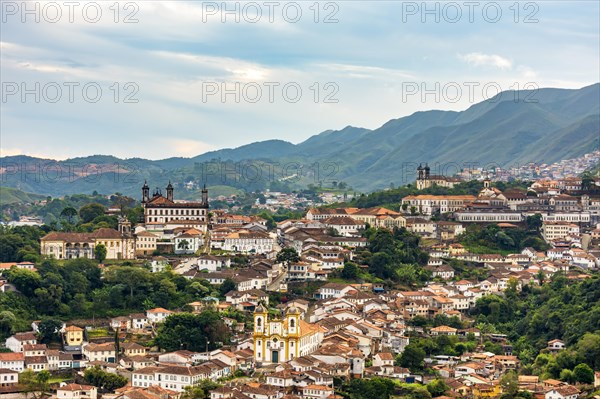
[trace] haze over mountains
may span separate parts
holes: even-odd
[[[257,142],[236,148],[213,151],[190,158],[172,158],[155,161],[136,158],[123,160],[110,156],[94,156],[55,161],[23,156],[0,157],[1,185],[18,188],[28,192],[53,196],[76,193],[90,193],[95,190],[101,193],[119,192],[138,197],[140,186],[146,178],[151,185],[163,187],[169,179],[180,186],[191,179],[201,184],[224,185],[251,190],[269,187],[270,182],[285,177],[287,182],[303,186],[309,183],[344,181],[358,191],[369,191],[387,187],[392,182],[397,185],[413,181],[415,164],[427,162],[431,165],[455,163],[461,166],[496,164],[505,167],[531,162],[548,163],[579,156],[600,148],[600,83],[575,90],[546,88],[535,91],[504,92],[491,99],[474,105],[464,111],[427,111],[392,120],[373,130],[349,126],[340,130],[327,130],[296,145],[279,139]],[[254,169],[230,167],[224,171],[217,171],[215,162],[254,162]],[[256,178],[258,168],[262,177]],[[274,167],[265,165],[279,163]]]

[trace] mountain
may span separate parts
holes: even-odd
[[[386,188],[390,183],[405,184],[415,179],[416,164],[429,162],[433,173],[451,174],[463,167],[493,165],[508,167],[530,162],[549,163],[578,156],[600,148],[600,83],[579,89],[564,89],[546,88],[533,91],[507,91],[460,112],[434,110],[421,112],[389,121],[374,130],[348,126],[340,130],[327,130],[298,144],[277,140],[257,142],[235,148],[213,151],[190,158],[177,157],[156,161],[137,158],[122,160],[114,157],[97,155],[61,161],[54,161],[22,156],[0,158],[0,176],[3,185],[35,193],[53,196],[76,193],[90,193],[95,190],[101,193],[120,192],[138,197],[139,187],[147,180],[153,186],[164,187],[170,179],[181,190],[184,182],[196,182],[195,189],[205,182],[208,186],[229,186],[236,189],[253,190],[269,187],[280,190],[283,179],[288,186],[305,186],[310,183],[344,181],[360,192]],[[278,170],[269,168],[268,164],[277,164]],[[194,197],[193,193],[186,193],[186,197]]]
[[[37,201],[45,199],[46,197],[42,195],[35,194],[24,192],[20,190],[12,188],[0,186],[0,205],[18,204],[33,203]]]

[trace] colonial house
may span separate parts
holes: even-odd
[[[131,224],[125,219],[120,221],[119,227],[119,231],[109,228],[101,228],[91,233],[51,232],[41,238],[40,243],[41,247],[40,250],[42,255],[59,259],[86,258],[92,259],[95,257],[94,248],[98,245],[102,244],[106,249],[106,259],[135,259],[136,239],[131,233]]]
[[[143,230],[135,234],[136,238],[135,247],[135,252],[136,256],[145,256],[152,255],[157,249],[157,242],[158,236],[145,230]]]
[[[9,352],[5,353],[0,353],[0,368],[7,369],[18,372],[22,372],[25,368],[25,358],[23,352],[16,353]]]
[[[0,368],[0,387],[4,388],[7,387],[13,387],[17,385],[18,383],[18,377],[19,373],[16,371],[4,368]]]
[[[171,311],[163,308],[153,308],[155,309],[150,309],[146,311],[146,315],[149,322],[154,324],[159,323],[163,321],[170,315],[174,312]]]
[[[71,383],[57,388],[56,399],[97,399],[97,388],[94,386],[77,384]]]
[[[564,385],[548,390],[545,394],[545,399],[577,399],[580,393],[579,389],[571,385]]]
[[[412,212],[413,210],[423,215],[431,215],[435,213],[444,213],[455,212],[464,209],[466,204],[474,201],[475,197],[471,195],[457,195],[453,196],[433,195],[413,195],[402,198],[402,206],[405,207]]]
[[[240,230],[230,234],[225,237],[223,245],[223,249],[229,251],[245,253],[255,253],[259,254],[272,252],[275,243],[273,238],[267,233],[258,231]]]
[[[115,347],[113,343],[109,343],[97,344],[91,343],[83,346],[83,354],[88,361],[91,362],[99,361],[102,362],[114,363],[116,359],[116,354]]]
[[[64,329],[64,338],[66,346],[80,346],[84,343],[84,338],[83,329],[76,326],[72,325],[68,326]]]
[[[562,341],[558,339],[553,339],[555,340],[548,341],[548,347],[547,345],[548,350],[555,352],[566,349],[566,344]]]
[[[202,248],[204,244],[204,236],[202,231],[193,228],[187,230],[180,234],[174,237],[174,250],[175,254],[194,254]]]
[[[6,339],[5,344],[6,348],[10,349],[13,352],[23,352],[23,347],[26,345],[33,345],[37,344],[37,338],[33,332],[26,332],[22,333],[18,333]]]
[[[198,258],[197,262],[198,270],[206,270],[212,272],[222,269],[230,267],[231,263],[230,258],[225,257],[221,257],[210,255],[203,255]]]

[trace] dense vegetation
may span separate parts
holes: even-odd
[[[25,261],[32,262],[36,262],[40,260],[40,239],[51,230],[47,227],[41,228],[33,226],[26,226],[8,227],[0,224],[0,262],[20,262]]]
[[[222,317],[215,311],[207,310],[199,314],[182,313],[169,316],[158,328],[157,335],[154,341],[158,347],[167,351],[174,351],[183,349],[198,352],[203,352],[209,349],[213,349],[229,341],[230,329],[223,322]]]
[[[548,340],[561,339],[578,354],[575,358],[578,363],[583,362],[600,371],[600,277],[597,276],[573,283],[563,276],[559,274],[541,286],[524,286],[521,292],[510,286],[503,296],[488,296],[480,299],[473,311],[476,323],[485,332],[495,332],[506,334],[510,342],[514,344],[514,350],[524,365],[531,365],[536,359],[536,355],[547,346]],[[562,370],[554,371],[549,374],[557,378]]]
[[[496,224],[481,225],[479,224],[471,224],[467,225],[465,233],[458,237],[459,242],[467,248],[470,252],[479,253],[519,252],[526,247],[531,247],[539,251],[545,251],[549,247],[542,238],[540,234],[540,229],[542,225],[541,215],[537,214],[526,218],[525,228],[512,228],[502,229]]]
[[[419,237],[403,228],[393,230],[368,228],[362,233],[368,239],[368,248],[357,254],[356,263],[368,265],[368,271],[370,275],[383,280],[387,280],[391,283],[398,283],[410,286],[427,281],[432,276],[421,267],[426,265],[428,260],[428,254],[419,247]],[[350,263],[343,269],[342,274],[351,277],[354,264]]]
[[[86,259],[76,259],[60,263],[54,260],[45,260],[37,265],[37,271],[12,268],[6,274],[9,281],[20,291],[0,293],[0,332],[4,337],[16,331],[28,330],[31,321],[48,318],[57,318],[66,320],[75,318],[110,317],[142,311],[160,306],[170,309],[184,308],[186,304],[210,295],[219,296],[218,287],[211,286],[206,280],[189,280],[172,272],[152,273],[144,267],[130,264],[126,262],[122,265],[107,267],[102,274],[95,261]]]

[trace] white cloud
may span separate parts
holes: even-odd
[[[171,156],[179,156],[190,157],[210,151],[217,149],[211,145],[198,140],[189,139],[185,139],[169,138],[170,139],[162,140],[162,144],[169,148],[170,152],[169,151],[165,152]],[[162,154],[165,156],[165,153]]]
[[[459,56],[462,60],[473,66],[492,66],[501,69],[512,69],[512,62],[508,59],[496,54],[485,54],[476,52]]]

